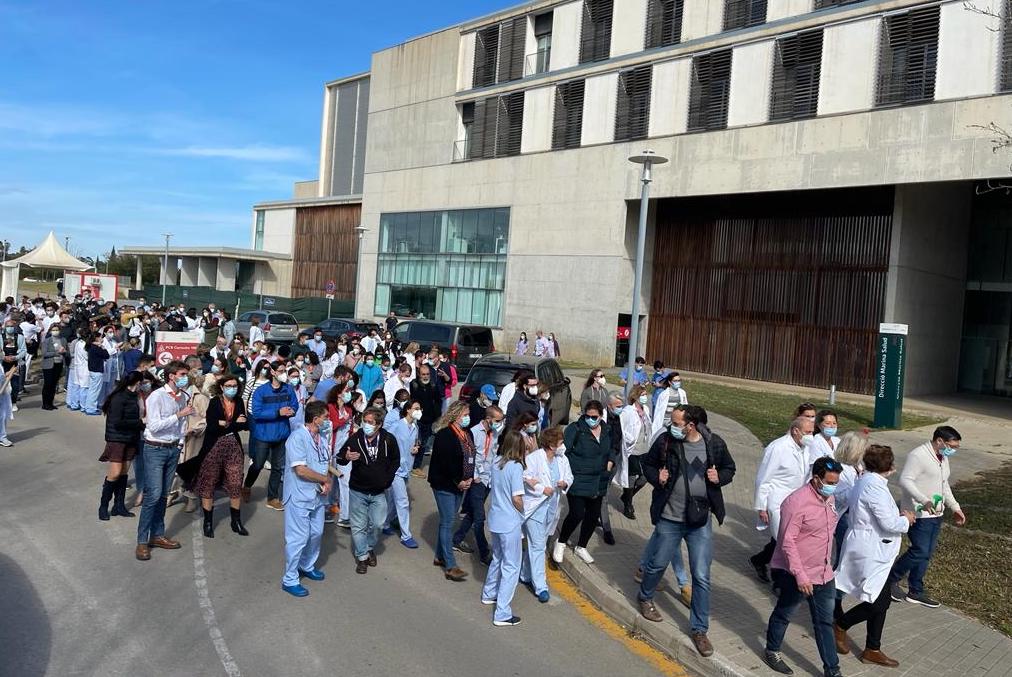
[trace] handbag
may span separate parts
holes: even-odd
[[[684,455],[684,451],[680,450],[679,460],[681,473],[685,489],[686,504],[684,525],[689,528],[697,528],[705,526],[708,522],[710,513],[710,505],[708,497],[695,497],[691,495],[686,469],[687,463]]]

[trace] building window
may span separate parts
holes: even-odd
[[[767,0],[725,0],[723,23],[723,30],[727,31],[760,25],[766,22]]]
[[[475,102],[468,102],[461,105],[461,122],[464,135],[456,150],[454,161],[470,158],[472,157],[471,152],[472,135],[475,121]]]
[[[1006,92],[1012,90],[1012,0],[1005,0],[1003,9],[1001,26],[1002,30],[1002,48],[999,78],[999,91]]]
[[[263,251],[264,231],[264,221],[265,217],[264,210],[256,210],[255,215],[255,225],[254,250]]]
[[[784,120],[814,117],[817,113],[821,66],[823,34],[821,29],[797,34],[776,40],[770,107],[770,120]]]
[[[732,50],[727,49],[720,51],[693,57],[689,108],[688,131],[706,131],[726,128],[728,111],[731,69]]]
[[[880,55],[876,100],[876,106],[891,106],[930,101],[934,99],[935,82],[938,48],[939,20],[940,11],[938,5],[884,17],[881,30]]]
[[[815,0],[814,6],[814,10],[818,10],[850,4],[865,1],[863,0]]]
[[[610,50],[613,10],[613,0],[584,0],[580,53],[580,64],[605,60],[610,57]]]
[[[476,32],[474,67],[473,74],[473,88],[493,85],[496,81],[499,38],[499,26],[495,25],[481,29]]]
[[[649,49],[672,45],[680,43],[684,0],[648,0],[645,47]]]
[[[392,310],[399,315],[418,315],[442,321],[482,324],[495,327],[502,326],[502,307],[508,245],[510,212],[507,208],[385,214],[381,216],[375,311],[376,315],[385,315]]]
[[[485,99],[473,102],[472,107],[465,103],[461,109],[462,121],[466,138],[456,143],[455,160],[493,158],[520,154],[523,124],[524,92],[516,92],[509,94]]]
[[[534,31],[537,51],[527,57],[526,75],[544,73],[549,72],[552,41],[553,21],[553,11],[533,17]]]
[[[556,88],[552,148],[556,150],[580,147],[581,143],[585,80],[559,84]]]
[[[523,78],[527,18],[522,16],[480,29],[476,33],[473,78],[473,87],[483,87]]]
[[[615,141],[626,141],[646,138],[648,134],[652,68],[650,65],[624,71],[619,74],[615,126]]]

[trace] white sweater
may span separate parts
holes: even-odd
[[[948,459],[944,457],[940,460],[929,442],[912,450],[908,455],[899,479],[899,484],[903,493],[901,505],[903,510],[915,511],[915,504],[933,504],[933,495],[942,495],[945,506],[954,511],[959,511],[960,507],[953,494],[949,485],[950,469]],[[942,508],[936,516],[925,512],[916,512],[917,518],[927,518],[941,515]]]

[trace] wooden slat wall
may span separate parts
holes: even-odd
[[[721,199],[665,200],[659,204],[647,355],[680,369],[823,388],[833,384],[846,391],[870,393],[873,389],[877,329],[883,317],[891,231],[892,189],[862,189],[745,196]]]
[[[361,204],[316,207],[297,208],[293,257],[292,297],[323,297],[326,280],[334,279],[337,287],[335,297],[339,300],[353,299],[355,291],[358,238],[353,229],[361,223]]]

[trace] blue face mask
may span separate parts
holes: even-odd
[[[364,423],[362,425],[362,429],[364,433],[368,438],[375,434],[377,428],[374,424]]]
[[[211,373],[216,374],[220,373],[221,372],[221,368],[217,365],[212,365],[211,369]]]
[[[681,440],[685,439],[686,435],[684,428],[683,428],[673,424],[669,426],[669,431],[673,438],[677,440]]]
[[[947,446],[945,446],[940,450],[941,454],[945,457],[950,457],[956,453],[958,450]]]
[[[525,431],[529,434],[536,434],[538,430],[538,427],[536,423],[531,423],[533,424],[530,424],[525,427]]]
[[[834,495],[837,488],[837,485],[820,484],[819,489],[819,493],[823,496],[828,497]]]
[[[332,422],[328,419],[326,419],[318,425],[318,429],[320,434],[329,434],[332,430]]]
[[[635,370],[638,372],[642,372],[644,368],[643,365],[636,365]]]
[[[836,427],[823,427],[822,432],[827,438],[835,436],[838,430]]]
[[[234,399],[238,392],[238,388],[234,387],[229,387],[222,390],[226,398],[230,399]]]
[[[588,424],[590,428],[596,428],[600,423],[600,417],[594,417],[586,416],[585,419],[586,423]]]
[[[181,390],[187,388],[189,384],[189,375],[184,375],[179,377],[175,380],[175,384],[177,388]]]
[[[617,406],[612,409],[612,411],[615,415],[619,415],[623,412],[625,407],[623,406]]]
[[[470,424],[470,415],[465,415],[460,419],[459,426],[462,428],[468,428]]]
[[[352,397],[352,393],[350,391],[346,391],[342,393],[342,400],[344,403],[348,403],[351,401]]]

